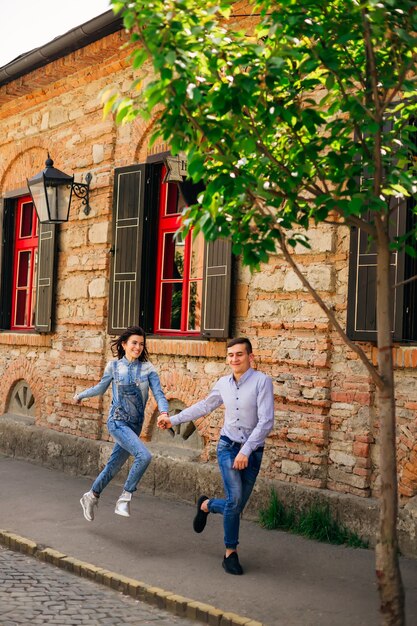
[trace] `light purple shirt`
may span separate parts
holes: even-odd
[[[207,397],[169,419],[173,426],[199,418],[210,413],[221,405],[225,404],[225,418],[221,434],[234,441],[242,444],[241,452],[248,457],[252,451],[263,446],[267,436],[274,426],[274,398],[272,381],[270,377],[261,372],[249,368],[237,382],[231,374],[220,378]]]

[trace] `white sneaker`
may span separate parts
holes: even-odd
[[[91,490],[84,494],[80,500],[80,501],[85,519],[90,522],[94,520],[94,507],[98,506],[98,499]]]
[[[115,513],[122,516],[129,517],[130,515],[130,502],[132,497],[132,493],[125,491],[123,491],[116,504]]]

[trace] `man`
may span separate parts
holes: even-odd
[[[204,399],[172,417],[162,416],[158,419],[158,426],[163,429],[196,419],[210,413],[221,405],[225,404],[225,418],[217,448],[217,456],[225,493],[225,499],[212,498],[202,495],[197,501],[197,512],[193,524],[194,531],[199,533],[204,530],[209,512],[223,514],[225,553],[222,565],[227,573],[237,575],[244,574],[237,555],[240,515],[246,505],[255,483],[261,465],[265,439],[273,427],[274,419],[274,404],[272,380],[264,374],[252,368],[254,358],[250,341],[246,338],[237,338],[230,341],[227,346],[227,361],[233,373],[220,378],[208,396]]]

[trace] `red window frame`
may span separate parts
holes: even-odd
[[[34,317],[36,278],[36,271],[38,247],[38,220],[31,196],[18,198],[15,217],[15,235],[14,239],[12,291],[11,330],[29,330],[34,328]]]
[[[190,289],[190,282],[201,283],[201,289],[203,279],[201,267],[201,275],[197,277],[191,277],[191,260],[193,240],[191,231],[182,242],[184,246],[183,261],[183,277],[165,278],[163,274],[164,268],[166,235],[177,232],[181,222],[181,213],[171,210],[178,207],[179,187],[176,183],[163,183],[166,169],[163,165],[161,172],[158,218],[157,244],[155,306],[154,323],[154,330],[155,334],[196,336],[201,334],[201,327],[196,330],[189,329]],[[174,291],[174,285],[181,285],[182,289],[181,306],[181,318],[178,330],[170,327],[164,322],[171,318],[172,308],[161,311],[161,305],[163,300],[162,289],[169,289],[170,284]]]

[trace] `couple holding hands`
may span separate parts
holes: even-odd
[[[197,509],[193,522],[194,531],[200,533],[204,530],[209,513],[223,514],[225,552],[222,564],[225,571],[230,574],[239,575],[243,573],[237,553],[239,534],[240,516],[252,492],[261,464],[265,440],[274,425],[274,406],[272,378],[252,368],[254,357],[249,339],[241,337],[228,341],[226,357],[231,373],[220,378],[205,398],[174,416],[168,415],[168,403],[162,390],[158,374],[150,361],[146,345],[146,335],[142,328],[135,326],[127,328],[111,345],[116,358],[107,364],[101,380],[98,384],[75,395],[74,400],[77,404],[84,399],[103,394],[112,383],[112,400],[107,423],[108,431],[116,442],[107,464],[80,501],[85,518],[92,522],[101,492],[120,470],[131,454],[134,459],[122,492],[116,504],[115,513],[122,516],[130,517],[130,502],[135,491],[152,458],[151,454],[139,437],[144,419],[144,412],[150,388],[158,405],[159,413],[157,425],[163,430],[205,416],[223,404],[225,408],[225,417],[217,447],[217,458],[223,482],[225,498],[211,498],[203,494],[198,498]]]

